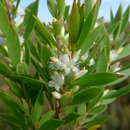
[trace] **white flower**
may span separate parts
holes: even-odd
[[[59,93],[55,91],[53,92],[52,93],[53,97],[57,99],[60,99],[62,95]]]
[[[91,66],[95,64],[95,62],[93,58],[91,58],[89,62],[89,66]]]
[[[51,75],[51,79],[53,80],[49,81],[48,85],[50,85],[48,86],[55,88],[58,92],[60,89],[62,85],[63,87],[64,81],[64,76],[63,75],[56,72],[55,73]]]
[[[110,60],[112,61],[116,60],[116,59],[118,55],[118,54],[115,50],[111,50],[113,51],[110,51]]]
[[[81,55],[81,60],[85,61],[88,57],[88,52],[86,53],[82,56]]]

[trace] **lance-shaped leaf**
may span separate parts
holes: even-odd
[[[127,44],[119,54],[116,60],[118,60],[126,57],[130,55],[130,44],[128,44],[128,46]]]
[[[16,65],[20,60],[20,45],[18,36],[16,32],[13,27],[13,26],[6,13],[5,4],[0,3],[0,28],[5,34],[7,38],[6,45],[7,43],[8,53],[10,58],[11,58],[13,66],[14,65]]]
[[[120,33],[123,33],[121,32],[125,31],[126,28],[128,24],[129,20],[130,10],[130,6],[129,6],[124,13],[123,16],[120,29]]]
[[[76,113],[73,112],[73,113],[68,114],[67,116],[62,119],[66,122],[63,122],[66,124],[72,122],[72,121],[77,119],[80,115]]]
[[[55,130],[60,127],[63,123],[63,121],[62,120],[58,120],[53,119],[46,121],[40,128],[39,130]]]
[[[93,1],[95,0],[85,0],[85,19],[87,17],[91,10],[93,6]]]
[[[47,28],[39,19],[35,17],[35,27],[36,31],[40,33],[41,35],[45,40],[47,44],[52,45],[56,45],[56,42],[54,38],[50,32],[49,32]]]
[[[102,0],[97,0],[97,1],[94,6],[93,8],[88,15],[86,19],[82,28],[80,36],[77,43],[77,46],[80,47],[84,41],[90,31],[91,30],[92,30],[95,24],[97,17],[98,11],[101,1]]]
[[[104,31],[104,27],[102,25],[100,26],[99,26],[89,33],[82,44],[80,48],[81,48],[80,56],[81,54],[81,56],[91,48],[89,47],[93,47],[92,46],[94,42],[94,40],[95,42],[97,38],[101,33],[102,32]]]
[[[108,94],[103,97],[103,99],[110,99],[119,97],[124,95],[130,92],[130,84],[128,85],[123,87],[117,90],[110,91]]]
[[[102,117],[98,117],[91,121],[87,123],[86,122],[86,126],[85,124],[83,128],[88,128],[86,129],[90,128],[95,125],[104,123],[106,121],[112,117],[110,116],[100,116]]]
[[[57,1],[55,0],[47,0],[47,2],[48,8],[50,12],[53,17],[57,17]]]
[[[90,101],[97,97],[99,96],[97,95],[100,95],[102,93],[103,89],[101,88],[87,88],[85,89],[84,89],[76,93],[73,98],[73,103],[76,104],[81,104],[85,102],[85,103]]]
[[[70,17],[69,28],[69,39],[70,43],[75,43],[77,40],[79,32],[80,24],[80,16],[78,6],[76,2],[76,0],[74,0],[72,9]]]
[[[63,17],[64,16],[65,6],[65,0],[57,0],[58,13],[58,17]]]
[[[81,77],[73,81],[71,85],[72,86],[78,85],[83,86],[96,86],[105,85],[109,83],[118,79],[118,75],[113,73],[101,73],[87,74],[88,73],[85,74]]]
[[[13,113],[14,115],[15,113],[17,117],[20,116],[21,116],[21,119],[23,119],[23,115],[25,110],[24,109],[13,97],[9,95],[4,93],[5,92],[0,92],[0,98],[8,107]]]
[[[41,126],[47,121],[51,119],[53,119],[53,117],[55,113],[54,111],[50,111],[45,113],[44,114],[40,121],[40,126]]]
[[[13,79],[11,80],[16,81],[22,83],[29,84],[31,88],[32,85],[34,88],[35,89],[41,89],[43,87],[44,90],[46,90],[45,84],[47,84],[43,81],[41,81],[25,75],[13,75],[8,78]]]
[[[40,118],[43,110],[43,93],[42,89],[41,89],[37,97],[34,105],[32,109],[32,110],[31,114],[32,112],[31,117],[33,122],[36,123],[34,122],[39,121]]]
[[[0,74],[2,74],[4,76],[8,77],[12,75],[13,73],[11,69],[5,64],[1,62],[0,63]]]
[[[8,123],[13,125],[19,127],[19,130],[21,128],[25,128],[25,120],[23,120],[20,118],[18,118],[8,114],[4,114],[0,113],[0,118],[3,119],[8,122]]]
[[[24,39],[27,39],[31,33],[33,29],[35,21],[34,16],[37,16],[38,8],[38,6],[39,0],[37,0],[35,1],[29,5],[26,9],[26,13],[24,18],[24,22],[23,22],[25,29],[24,35]]]

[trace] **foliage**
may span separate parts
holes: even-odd
[[[79,1],[74,0],[72,9],[65,5],[65,0],[47,0],[48,7],[53,17],[52,22],[48,25],[41,22],[37,16],[38,12],[39,0],[36,0],[28,6],[22,16],[19,13],[19,6],[20,0],[8,1],[0,0],[0,35],[3,39],[3,42],[0,46],[0,73],[3,77],[4,81],[8,84],[10,90],[9,94],[3,91],[0,92],[0,98],[7,106],[9,110],[9,113],[0,113],[0,118],[1,118],[7,121],[13,130],[46,130],[44,129],[55,130],[58,128],[73,128],[77,130],[83,128],[89,128],[95,125],[100,124],[110,118],[110,116],[100,116],[107,109],[107,105],[109,104],[119,97],[130,92],[130,85],[124,86],[118,90],[114,90],[114,85],[126,80],[130,74],[129,64],[123,66],[119,65],[122,60],[130,55],[130,46],[126,44],[126,41],[128,36],[124,35],[129,19],[130,7],[127,8],[125,12],[122,12],[122,7],[120,6],[115,16],[111,10],[111,21],[107,27],[102,18],[98,18],[98,13],[101,2],[101,0],[94,1],[92,0],[86,0],[83,4]],[[18,15],[22,20],[19,24],[17,19]]]

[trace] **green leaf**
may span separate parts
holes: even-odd
[[[101,51],[99,57],[97,59],[96,68],[96,72],[106,72],[108,68],[109,59],[110,51],[110,43],[109,45],[110,41],[109,43],[109,38],[106,36],[105,35],[102,41],[103,44],[101,44]],[[103,46],[103,50],[102,48]]]
[[[11,79],[18,82],[23,83],[30,85],[31,88],[33,86],[35,89],[38,88],[36,89],[41,88],[43,87],[44,90],[46,90],[45,83],[44,81],[41,81],[25,75],[14,75],[10,76]]]
[[[9,95],[4,93],[5,92],[0,92],[0,98],[6,105],[7,103],[8,108],[14,113],[14,115],[18,117],[19,117],[20,115],[23,120],[24,109],[13,97]]]
[[[24,39],[28,39],[28,38],[30,35],[33,29],[35,21],[34,16],[37,16],[38,10],[38,8],[39,0],[37,0],[35,1],[29,5],[26,9],[26,13],[24,17],[24,22],[23,22],[25,29],[24,35]]]
[[[130,84],[126,86],[124,86],[121,88],[117,90],[111,91],[106,95],[102,98],[105,99],[115,98],[125,95],[130,92]]]
[[[10,89],[12,92],[14,94],[18,97],[22,97],[23,95],[22,89],[20,88],[19,84],[16,83],[10,80],[7,79],[5,80],[8,85],[10,88]]]
[[[37,97],[34,105],[32,109],[31,116],[32,121],[35,123],[37,120],[38,122],[40,118],[43,110],[43,93],[42,89],[41,89]]]
[[[0,113],[0,118],[1,118],[7,121],[7,122],[20,128],[23,127],[21,128],[25,128],[25,121],[20,118],[17,118],[13,116],[8,114],[4,114]]]
[[[104,31],[104,27],[102,26],[103,25],[99,26],[89,33],[86,37],[80,48],[81,50],[80,54],[81,56],[90,49],[90,46],[91,48],[94,42],[95,42],[97,38],[100,34],[100,33]]]
[[[57,16],[57,4],[56,0],[47,0],[47,2],[48,8],[52,16],[56,18]]]
[[[89,14],[90,12],[93,7],[93,4],[94,0],[85,0],[85,19]]]
[[[130,55],[130,45],[129,44],[124,47],[123,48],[123,49],[119,54],[117,58],[117,59],[121,59]]]
[[[83,128],[87,128],[87,129],[92,127],[92,126],[104,123],[105,121],[111,118],[111,116],[101,116],[103,117],[98,117],[94,119],[94,120],[87,123]]]
[[[100,113],[104,112],[107,108],[107,106],[105,105],[100,105],[96,107],[91,110],[89,114],[94,115],[100,114]]]
[[[70,6],[66,6],[65,8],[64,15],[64,20],[68,20],[69,14],[69,12]]]
[[[73,98],[73,103],[76,104],[80,104],[86,102],[88,102],[95,98],[99,95],[100,95],[101,92],[102,94],[103,89],[99,88],[88,88],[84,89],[76,93]]]
[[[45,40],[47,44],[52,45],[56,45],[56,42],[52,35],[48,30],[48,29],[39,19],[35,17],[35,30],[40,33],[40,34]]]
[[[120,29],[120,33],[123,33],[121,32],[125,31],[126,28],[129,22],[130,8],[130,6],[129,6],[124,13],[123,16]]]
[[[60,127],[63,123],[63,121],[62,120],[58,120],[53,119],[46,121],[40,128],[39,130],[55,130]]]
[[[78,6],[76,2],[76,0],[74,0],[72,9],[69,22],[69,39],[70,43],[75,43],[77,41],[79,32],[80,24],[80,16]]]
[[[65,122],[64,123],[66,124],[72,122],[72,121],[77,119],[80,115],[76,113],[70,113],[70,114],[63,118],[63,119]]]
[[[16,32],[13,27],[13,26],[6,13],[5,4],[0,3],[0,28],[5,34],[7,38],[7,42],[6,40],[8,51],[9,57],[11,58],[13,66],[14,65],[16,65],[20,60],[20,45],[18,36]]]
[[[42,124],[43,124],[47,121],[53,118],[53,117],[55,113],[55,111],[51,111],[44,113],[43,118],[41,118],[40,122],[40,126],[42,126]]]
[[[5,64],[1,62],[0,63],[0,74],[2,74],[4,76],[8,77],[12,75],[13,73],[11,69]]]
[[[58,13],[58,17],[63,17],[64,16],[65,6],[65,0],[57,0]]]
[[[52,55],[51,50],[47,47],[44,45],[42,46],[40,46],[40,57],[42,64],[43,62],[45,66],[46,66],[49,60]]]
[[[77,43],[77,46],[80,47],[84,41],[90,31],[91,30],[92,30],[95,24],[98,12],[99,7],[101,2],[101,0],[98,0],[95,4],[93,8],[88,15],[86,19],[82,28],[80,36]]]
[[[79,78],[73,81],[71,85],[72,86],[78,85],[83,86],[96,86],[105,85],[109,83],[118,79],[118,78],[117,74],[111,73],[102,73],[88,74],[86,72],[86,74]]]

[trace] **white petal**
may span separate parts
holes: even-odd
[[[59,58],[62,63],[67,64],[70,62],[69,57],[69,55],[67,54],[65,54],[59,57]]]

